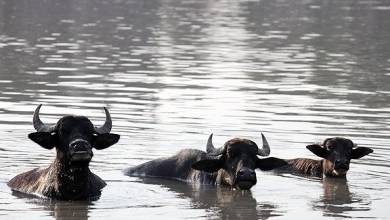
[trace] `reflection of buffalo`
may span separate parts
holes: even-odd
[[[319,209],[323,210],[325,216],[342,217],[350,216],[350,214],[344,216],[343,213],[351,211],[366,211],[370,210],[368,206],[362,207],[357,207],[357,203],[358,204],[362,202],[362,198],[350,192],[346,178],[325,178],[322,180],[323,186],[323,194],[318,201],[313,202],[313,209]]]
[[[205,209],[209,218],[228,219],[268,219],[269,217],[282,215],[280,212],[275,205],[267,203],[262,203],[258,204],[256,200],[252,195],[251,191],[232,190],[224,187],[218,187],[216,188],[209,185],[200,185],[186,184],[177,181],[166,179],[159,179],[146,177],[141,179],[143,183],[160,185],[177,194],[178,197],[185,199],[190,198],[192,208],[197,209]]]
[[[41,198],[38,198],[35,196],[15,191],[13,191],[13,195],[22,198],[26,199],[27,203],[32,203],[37,206],[42,206],[43,210],[47,210],[54,219],[59,220],[88,220],[88,212],[91,202],[87,201],[64,201]]]
[[[287,160],[288,165],[281,167],[280,170],[285,170],[305,175],[309,175],[321,177],[324,175],[334,177],[345,177],[347,172],[349,169],[350,159],[358,159],[364,156],[373,152],[373,150],[369,148],[365,147],[357,147],[351,140],[344,138],[336,137],[334,138],[329,138],[324,141],[322,145],[316,144],[308,145],[307,148],[316,155],[324,159],[321,160],[317,160],[302,158]]]
[[[64,200],[80,200],[93,199],[100,196],[101,190],[106,184],[103,180],[91,172],[89,168],[89,164],[93,155],[92,148],[99,149],[104,149],[116,143],[119,139],[119,135],[110,133],[112,125],[110,114],[105,107],[106,121],[103,126],[96,128],[89,119],[83,116],[64,116],[54,125],[46,125],[39,119],[39,111],[42,105],[39,105],[35,111],[33,119],[33,124],[37,132],[29,134],[29,138],[46,149],[51,149],[55,148],[57,154],[55,160],[49,167],[42,169],[34,169],[16,176],[8,182],[8,186],[13,190],[25,193],[34,194],[38,194],[52,198]]]
[[[207,152],[194,149],[184,149],[172,157],[156,159],[126,170],[124,174],[132,176],[139,176],[158,177],[182,180],[188,182],[213,184],[230,186],[234,188],[247,190],[256,184],[257,180],[255,170],[257,168],[264,170],[269,170],[287,164],[284,160],[273,158],[260,159],[256,155],[264,156],[268,156],[270,152],[270,148],[264,135],[262,134],[263,145],[262,148],[258,148],[257,144],[250,140],[237,138],[227,141],[221,148],[214,148],[212,141],[212,135],[210,135],[207,144]]]

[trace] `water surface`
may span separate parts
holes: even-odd
[[[168,0],[64,1],[0,0],[0,219],[70,219],[113,219],[124,218],[149,219],[155,217],[178,219],[269,219],[287,218],[320,219],[344,217],[386,219],[388,214],[390,174],[389,164],[390,96],[390,3],[385,1],[365,0],[307,0],[303,1],[271,0],[256,1],[250,0],[230,1]],[[340,136],[350,138],[358,145],[372,147],[376,152],[359,160],[353,160],[347,180],[313,179],[257,171],[258,183],[249,193],[207,186],[198,187],[166,180],[130,178],[122,175],[122,169],[159,157],[171,155],[185,147],[204,149],[208,134],[214,132],[214,144],[221,145],[229,139],[238,136],[261,142],[260,131],[265,133],[272,147],[271,155],[284,158],[303,157],[317,158],[304,148],[308,143],[319,142],[327,137]],[[63,114],[76,114],[88,116],[95,124],[100,125],[104,119],[103,105],[109,108],[113,118],[113,131],[122,135],[119,143],[103,151],[96,151],[90,168],[108,183],[99,201],[89,202],[60,202],[14,195],[5,183],[15,175],[36,167],[47,166],[53,160],[54,152],[42,148],[27,139],[27,134],[34,131],[31,124],[33,109],[42,102],[41,119],[52,124]]]

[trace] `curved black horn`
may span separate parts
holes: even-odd
[[[112,122],[110,114],[106,107],[104,107],[104,109],[106,116],[105,122],[101,127],[95,128],[96,132],[100,134],[109,133],[111,130],[112,126]]]
[[[261,133],[263,145],[261,149],[258,149],[258,153],[257,154],[261,156],[268,156],[270,153],[270,147],[264,135],[262,134],[264,133]]]
[[[209,137],[207,142],[206,151],[207,153],[212,152],[216,151],[215,150],[215,148],[212,142],[213,133],[211,133]]]
[[[209,138],[208,138],[206,151],[208,156],[218,156],[222,154],[223,154],[223,153],[225,149],[225,147],[224,146],[219,148],[215,148],[212,142],[212,140],[213,134],[210,134]]]
[[[40,120],[39,113],[40,109],[42,105],[43,104],[39,104],[34,113],[33,118],[33,125],[35,129],[39,132],[50,132],[54,130],[54,127],[51,125],[46,125]]]

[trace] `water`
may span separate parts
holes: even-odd
[[[25,0],[14,1],[0,0],[0,219],[7,219],[92,219],[149,219],[154,217],[176,219],[261,219],[298,218],[303,219],[364,218],[387,219],[390,200],[389,137],[390,123],[390,2],[370,0],[315,0],[293,1],[284,0],[242,1],[157,0],[139,1],[134,0],[98,1]],[[344,136],[363,146],[373,147],[375,153],[352,162],[347,181],[327,179],[321,180],[257,171],[258,183],[250,192],[231,191],[227,189],[204,186],[199,188],[173,181],[132,178],[121,175],[122,169],[159,157],[171,155],[185,147],[204,149],[208,134],[214,132],[214,143],[219,146],[232,137],[245,137],[261,143],[260,131],[265,133],[271,145],[271,155],[285,158],[304,157],[317,158],[304,148],[308,143],[319,142],[327,137]],[[99,201],[90,202],[60,202],[14,195],[6,185],[7,181],[17,174],[33,168],[46,166],[53,160],[54,152],[42,148],[27,139],[27,134],[34,131],[31,124],[33,111],[39,103],[43,103],[41,119],[49,124],[65,114],[87,115],[96,125],[102,124],[104,119],[103,105],[109,108],[113,118],[113,131],[122,135],[119,143],[103,151],[96,151],[90,168],[108,183]]]

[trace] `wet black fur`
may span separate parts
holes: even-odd
[[[98,149],[104,149],[116,143],[119,139],[119,135],[113,134],[97,134],[92,124],[88,118],[80,116],[65,116],[58,121],[54,132],[37,132],[29,134],[29,138],[43,147],[47,149],[56,148],[56,157],[53,163],[49,167],[42,169],[38,168],[18,175],[11,179],[7,184],[12,190],[24,193],[34,194],[62,200],[93,200],[98,198],[101,193],[101,189],[107,184],[100,178],[89,170],[89,164],[90,160],[73,162],[71,158],[69,143],[77,138],[87,141],[91,145],[89,150],[92,158],[92,147]]]
[[[261,159],[256,156],[257,146],[252,142],[248,142],[244,139],[233,139],[225,144],[227,150],[224,154],[218,157],[210,157],[204,151],[193,149],[186,149],[179,151],[176,155],[169,157],[156,159],[128,169],[124,171],[126,175],[133,176],[158,177],[175,179],[187,182],[204,184],[225,185],[233,187],[236,187],[236,174],[239,169],[243,167],[247,167],[254,170],[254,169],[259,168],[263,170],[268,170],[285,165],[285,161],[275,158],[270,157],[270,158]],[[253,185],[256,184],[256,174],[253,181]]]

